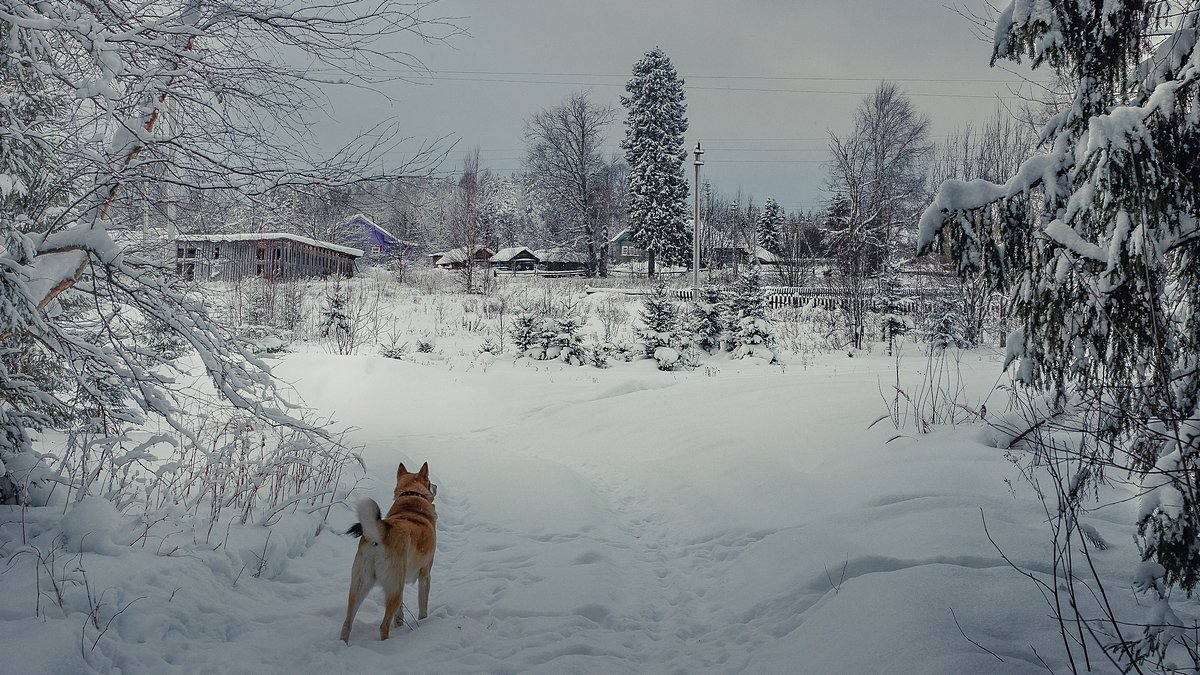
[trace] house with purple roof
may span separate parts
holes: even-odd
[[[412,261],[417,256],[417,244],[401,240],[363,214],[356,214],[345,222],[339,230],[343,233],[338,240],[363,251],[363,257],[358,261],[360,265],[376,266],[385,265],[397,260]]]

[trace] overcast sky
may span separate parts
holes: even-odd
[[[452,171],[468,148],[479,146],[484,167],[503,173],[519,171],[524,153],[522,131],[525,119],[536,110],[556,104],[574,90],[588,89],[596,102],[615,106],[619,112],[608,134],[608,149],[615,154],[624,132],[619,98],[634,62],[655,45],[662,46],[685,80],[689,148],[701,140],[706,150],[703,174],[721,193],[746,192],[760,202],[770,194],[789,210],[819,207],[824,197],[823,182],[828,132],[846,133],[854,107],[882,78],[897,80],[933,122],[934,141],[967,122],[983,120],[997,107],[997,95],[1013,103],[1010,87],[1019,77],[988,65],[990,46],[973,35],[969,23],[937,0],[810,0],[594,0],[440,0],[431,15],[455,16],[467,34],[453,39],[452,46],[422,46],[410,41],[396,45],[419,56],[432,73],[417,83],[390,83],[385,86],[395,105],[367,94],[340,99],[335,114],[349,128],[365,126],[378,118],[394,115],[408,134],[420,139],[450,134],[460,143],[443,169]],[[983,10],[979,0],[964,0],[967,8]]]

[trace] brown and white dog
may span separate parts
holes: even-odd
[[[379,505],[372,499],[364,499],[357,504],[358,523],[346,532],[361,538],[353,565],[346,617],[341,632],[341,639],[348,643],[355,616],[361,604],[374,585],[379,584],[386,593],[385,613],[380,628],[380,640],[387,640],[393,619],[398,626],[404,624],[402,605],[404,584],[418,581],[419,620],[427,617],[431,581],[430,574],[436,546],[436,514],[433,503],[437,488],[429,479],[428,462],[416,473],[407,472],[403,463],[399,464],[393,503],[386,517],[382,519]]]

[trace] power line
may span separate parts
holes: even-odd
[[[684,73],[680,75],[683,79],[781,81],[846,82],[877,82],[882,81],[932,83],[965,83],[1020,84],[1028,80],[1022,79],[1000,78],[942,78],[873,76],[867,77],[843,76],[742,75],[712,75]],[[404,73],[415,78],[436,79],[440,75],[476,75],[499,76],[617,78],[625,80],[631,78],[631,73],[582,73],[539,71],[455,70],[433,69],[429,70],[395,69],[382,68],[371,71],[375,73],[394,74]],[[316,68],[309,71],[329,73],[340,72],[335,69],[326,69]]]
[[[707,91],[737,93],[751,92],[762,93],[779,93],[825,95],[843,95],[866,96],[872,92],[858,91],[800,89],[769,88],[763,87],[729,87],[693,86],[686,88],[690,91]],[[427,80],[442,81],[486,83],[524,84],[615,87],[619,84],[569,81],[554,81],[501,78],[478,78],[426,76],[419,79],[417,83]],[[994,99],[1021,100],[1015,96],[1003,96],[999,94],[958,94],[923,92],[905,92],[906,96],[922,98],[981,99]]]

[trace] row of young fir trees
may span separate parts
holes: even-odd
[[[511,333],[518,357],[539,360],[562,360],[572,364],[605,367],[614,352],[622,352],[630,359],[639,356],[656,361],[660,370],[690,369],[700,365],[702,356],[728,352],[735,358],[755,357],[770,363],[777,363],[776,336],[772,322],[767,314],[768,300],[757,270],[742,275],[732,290],[707,285],[683,308],[671,297],[665,285],[659,284],[643,301],[639,325],[635,331],[639,344],[635,349],[619,349],[611,345],[584,345],[580,333],[582,322],[576,317],[557,318],[524,313],[515,320]]]

